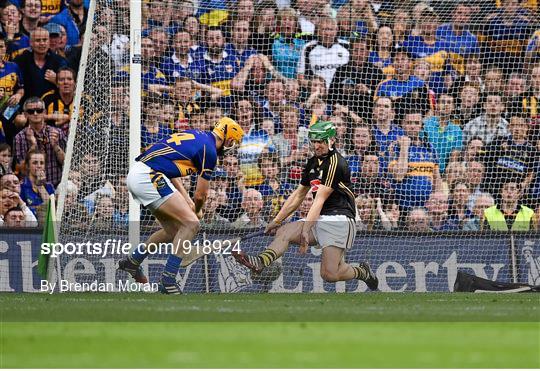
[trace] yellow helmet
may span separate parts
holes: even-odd
[[[240,144],[244,135],[244,131],[238,123],[231,119],[227,117],[222,117],[224,118],[219,119],[214,128],[213,131],[217,136],[225,142],[229,139],[233,139],[239,144]]]

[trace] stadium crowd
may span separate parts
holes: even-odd
[[[540,13],[536,1],[500,0],[443,1],[293,0],[237,0],[143,1],[142,62],[143,109],[141,139],[142,149],[176,131],[189,128],[208,130],[224,115],[235,119],[247,134],[237,151],[224,157],[216,169],[201,223],[206,228],[264,227],[299,182],[303,165],[310,155],[307,127],[317,120],[329,120],[337,127],[336,147],[348,160],[358,208],[357,223],[361,230],[394,230],[427,231],[528,230],[537,228],[540,206]],[[82,0],[14,0],[0,3],[0,53],[3,57],[0,66],[0,221],[5,227],[32,226],[42,223],[47,199],[57,191],[62,172],[88,7]],[[118,163],[118,153],[127,153],[129,46],[129,0],[115,0],[98,6],[89,48],[101,74],[111,76],[112,83],[84,96],[79,127],[98,142],[103,138],[114,151],[89,151],[82,155],[66,183],[66,213],[73,213],[81,225],[90,221],[104,228],[128,223],[125,163]],[[313,198],[308,197],[294,218],[305,217]],[[189,190],[194,180],[186,178],[183,185]]]

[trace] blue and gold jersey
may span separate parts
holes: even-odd
[[[42,11],[41,15],[44,16],[49,16],[53,15],[53,16],[61,12],[66,6],[66,2],[63,0],[41,0],[42,6]]]
[[[4,58],[6,60],[12,61],[30,47],[30,39],[28,36],[21,34],[17,34],[11,41],[7,43],[6,54]]]
[[[3,95],[12,96],[17,90],[23,86],[23,81],[22,74],[17,64],[10,62],[4,62],[4,66],[0,68],[0,91]]]
[[[186,131],[175,133],[154,144],[143,153],[135,159],[144,163],[154,170],[162,173],[170,178],[182,177],[197,173],[206,180],[210,180],[217,161],[217,153],[215,139],[214,135],[210,132],[204,132],[196,130],[186,130]]]
[[[239,64],[237,62],[237,57],[223,50],[223,56],[221,61],[216,63],[212,61],[206,52],[203,57],[195,61],[191,69],[194,79],[198,82],[212,86],[221,89],[225,97],[230,96],[231,92],[231,80],[237,75],[240,70]]]
[[[420,144],[411,144],[409,148],[408,159],[408,167],[406,177],[400,182],[396,182],[395,187],[396,195],[399,200],[400,206],[405,209],[424,205],[432,191],[435,171],[437,171],[438,157],[435,151],[430,143],[424,142]],[[391,166],[398,161],[400,148],[396,146],[396,150],[393,156],[393,160],[390,163]]]

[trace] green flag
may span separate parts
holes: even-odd
[[[54,195],[49,198],[46,215],[45,223],[43,231],[42,240],[42,244],[47,243],[56,243],[55,219]],[[49,259],[49,255],[41,253],[41,247],[40,249],[40,254],[38,260],[38,272],[41,277],[45,279],[47,278],[48,265]]]

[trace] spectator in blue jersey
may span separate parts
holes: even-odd
[[[50,19],[50,23],[56,23],[61,25],[65,28],[67,35],[67,46],[73,46],[79,44],[80,40],[80,35],[83,33],[86,26],[86,19],[88,15],[88,9],[85,8],[83,0],[70,0],[68,3],[66,8]]]
[[[372,120],[373,124],[372,129],[374,140],[380,151],[380,156],[384,163],[383,168],[386,168],[387,163],[388,149],[391,143],[395,142],[400,137],[404,136],[405,134],[404,130],[399,126],[394,123],[395,114],[393,108],[393,104],[390,98],[386,97],[379,97],[375,102],[373,110],[373,116]]]
[[[463,226],[463,231],[479,231],[481,228],[481,224],[483,220],[484,216],[484,211],[495,204],[493,197],[488,193],[481,193],[476,198],[472,210],[472,214],[465,222]]]
[[[264,100],[266,86],[271,80],[273,78],[281,80],[286,80],[274,67],[266,55],[258,54],[250,57],[237,75],[233,79],[231,83],[232,90],[236,93],[241,93],[252,98],[258,103],[262,104]]]
[[[22,15],[22,19],[20,23],[20,32],[24,34],[29,37],[31,32],[35,30],[39,25],[39,19],[41,15],[42,5],[40,0],[22,0],[20,8]]]
[[[279,118],[279,112],[280,108],[286,101],[285,92],[285,88],[284,84],[281,80],[273,79],[266,84],[264,100],[261,105],[264,118],[272,118],[274,122],[276,131],[274,132],[281,132],[281,124]]]
[[[337,38],[338,28],[336,21],[331,18],[323,18],[318,22],[317,29],[317,39],[305,45],[299,62],[298,71],[298,77],[301,82],[308,80],[314,76],[322,77],[325,81],[327,89],[330,87],[337,69],[341,66],[345,65],[349,62],[350,54],[348,48],[348,43]]]
[[[387,26],[383,26],[378,29],[376,42],[375,49],[369,53],[368,62],[372,64],[383,72],[385,76],[390,77],[393,75],[394,71],[392,57],[392,51],[394,46],[393,33],[392,28]]]
[[[302,51],[306,41],[300,38],[298,34],[299,32],[298,19],[296,13],[291,9],[288,8],[279,10],[277,17],[277,24],[276,26],[277,34],[272,46],[272,61],[278,71],[287,78],[296,79],[298,63],[300,59]]]
[[[446,40],[437,40],[436,33],[439,23],[438,16],[432,11],[427,9],[422,12],[420,19],[420,36],[410,36],[404,43],[402,47],[410,53],[414,59],[423,59],[429,63],[431,67],[431,77],[429,81],[425,81],[436,94],[446,92],[447,88],[445,85],[445,77],[454,73],[451,69],[450,60],[450,53],[451,49],[450,45]]]
[[[337,69],[329,89],[329,100],[331,104],[339,104],[347,106],[357,114],[365,119],[369,118],[373,102],[373,95],[376,87],[384,78],[380,68],[368,62],[369,47],[367,38],[362,36],[356,36],[350,39],[350,59],[347,64],[338,68]]]
[[[532,36],[526,48],[525,63],[525,71],[529,70],[532,64],[540,62],[540,30],[536,30]]]
[[[394,62],[395,73],[392,79],[381,82],[377,87],[375,96],[382,97],[388,97],[393,101],[394,107],[398,118],[402,118],[403,114],[411,109],[420,109],[424,115],[431,107],[431,98],[426,83],[416,77],[411,75],[411,56],[407,50],[403,48],[398,48],[394,50],[393,60]]]
[[[223,32],[220,28],[214,27],[210,27],[206,33],[207,50],[202,57],[194,61],[194,68],[197,74],[194,78],[197,82],[217,88],[222,91],[222,96],[219,101],[223,108],[230,109],[232,104],[231,89],[231,81],[240,70],[234,55],[224,50],[225,42]]]
[[[360,175],[360,173],[364,156],[368,153],[375,153],[379,157],[379,152],[375,143],[369,126],[363,124],[355,126],[352,130],[352,146],[349,157],[346,157],[351,174],[351,181],[354,185]]]
[[[160,68],[167,77],[171,84],[177,77],[187,77],[194,78],[192,69],[193,65],[193,58],[190,54],[190,49],[192,45],[191,35],[186,31],[180,31],[174,35],[172,45],[172,54],[164,60]]]
[[[423,117],[421,113],[412,112],[405,115],[402,124],[405,134],[397,139],[397,140],[389,149],[391,161],[388,168],[395,182],[395,189],[396,197],[402,209],[407,210],[416,206],[423,206],[433,191],[441,189],[441,179],[438,166],[438,160],[437,155],[430,143],[421,139],[420,134],[423,122],[422,121]]]
[[[259,128],[260,115],[255,111],[256,107],[252,101],[248,99],[239,99],[235,105],[234,116],[237,123],[244,129],[245,134],[238,150],[238,157],[242,174],[243,172],[246,187],[257,185],[263,183],[263,177],[257,166],[257,160],[260,154],[273,148],[269,136],[267,132]]]
[[[429,197],[426,203],[426,208],[428,212],[429,228],[433,231],[453,231],[460,230],[459,222],[456,219],[449,216],[449,199],[447,195],[440,191],[434,191]]]
[[[251,34],[250,26],[250,22],[246,20],[237,20],[232,23],[230,42],[227,44],[225,50],[229,53],[236,56],[237,60],[237,65],[241,68],[243,68],[247,60],[252,56],[257,54],[257,51],[249,45],[249,41]]]
[[[26,50],[13,61],[19,66],[22,73],[23,79],[25,82],[25,94],[24,99],[34,96],[41,96],[46,92],[56,87],[56,73],[59,68],[67,65],[67,60],[50,51],[49,36],[48,31],[42,28],[38,28],[32,32],[30,42],[31,46],[31,50]]]
[[[436,36],[437,40],[441,40],[446,42],[450,52],[457,54],[461,57],[465,57],[479,54],[480,50],[477,38],[469,29],[471,21],[471,14],[472,10],[468,2],[462,1],[458,1],[453,8],[452,15],[452,22],[441,25],[436,31]],[[454,69],[463,74],[463,63],[461,63],[459,59],[453,59]]]
[[[170,35],[174,35],[180,28],[180,24],[172,20],[172,13],[181,13],[179,14],[174,14],[175,18],[181,20],[189,14],[193,14],[193,3],[184,2],[179,6],[172,7],[172,3],[167,1],[150,1],[146,3],[146,21],[143,26],[142,37],[147,36],[153,28],[160,27],[166,30]],[[184,4],[191,4],[191,12],[187,11]]]
[[[253,187],[260,192],[263,197],[264,202],[265,214],[272,218],[275,217],[281,208],[285,200],[294,190],[294,186],[286,181],[283,181],[280,176],[282,173],[281,161],[277,153],[273,152],[274,153],[261,153],[257,162],[261,173],[264,177],[264,182],[261,184]]]
[[[30,40],[28,36],[22,33],[20,26],[20,22],[22,17],[18,8],[14,4],[8,3],[1,11],[1,21],[3,32],[5,36],[7,47],[5,59],[12,61],[25,50],[30,46]]]
[[[155,52],[152,40],[148,37],[141,38],[141,51],[142,61],[141,65],[142,69],[142,82],[143,94],[153,93],[156,94],[161,94],[167,91],[168,89],[166,76],[160,71],[154,63],[155,61]]]
[[[488,56],[490,62],[496,63],[507,72],[522,67],[515,64],[516,58],[522,58],[524,51],[535,26],[531,22],[533,15],[526,9],[522,5],[519,0],[503,0],[500,8],[491,15],[487,17],[487,24],[484,29],[489,53]]]
[[[26,156],[25,163],[27,171],[27,175],[24,179],[21,185],[21,198],[28,206],[32,211],[38,220],[42,220],[49,197],[53,194],[55,190],[53,185],[47,180],[45,168],[46,162],[45,154],[42,150],[34,149],[28,152]]]
[[[466,124],[463,131],[463,141],[467,142],[474,137],[479,137],[487,145],[493,141],[498,136],[508,136],[508,122],[502,117],[505,107],[501,95],[494,93],[487,95],[484,105],[484,114],[477,117]]]
[[[17,106],[24,95],[24,84],[22,74],[18,65],[12,62],[4,61],[4,59],[6,52],[6,43],[4,38],[0,34],[0,121],[3,131],[5,142],[12,143],[14,137],[17,131],[14,121]]]
[[[450,197],[450,203],[449,218],[455,221],[462,229],[467,220],[473,217],[473,212],[468,208],[468,203],[470,195],[470,190],[465,182],[456,182],[451,190]]]
[[[160,141],[173,133],[168,124],[160,121],[160,113],[162,109],[159,96],[150,96],[143,100],[143,107],[147,108],[143,112],[141,132],[141,149],[144,151],[153,144]]]
[[[437,107],[438,116],[432,116],[425,119],[423,132],[436,151],[439,162],[439,168],[441,172],[444,172],[446,165],[451,158],[457,159],[463,146],[462,135],[462,129],[454,123],[453,117],[454,113],[454,99],[451,95],[443,94],[439,96]]]
[[[66,8],[66,1],[62,0],[47,0],[42,2],[41,7],[41,15],[39,19],[39,23],[43,25],[50,21],[51,18]],[[18,8],[24,8],[25,0],[11,0],[10,2],[14,4]]]

